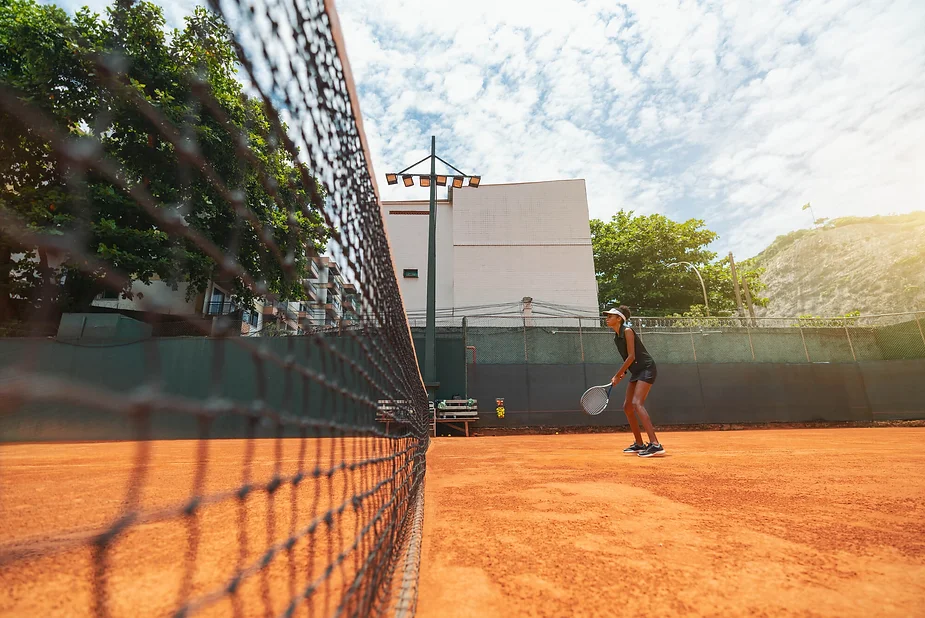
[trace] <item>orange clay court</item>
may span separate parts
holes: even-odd
[[[668,457],[647,461],[619,453],[630,441],[628,433],[435,439],[429,451],[418,611],[421,617],[504,616],[629,616],[651,611],[661,616],[925,616],[925,427],[898,427],[661,433]],[[45,533],[96,525],[115,513],[130,469],[131,443],[114,444],[8,445],[0,448],[3,537],[35,539]],[[179,592],[186,530],[181,520],[142,527],[126,536],[114,553],[112,590],[114,615],[164,615]],[[81,546],[68,553],[18,563],[15,570],[0,570],[0,615],[87,615],[89,550]],[[195,442],[160,442],[153,445],[152,466],[142,497],[148,507],[176,503],[188,492],[196,455]],[[193,585],[204,590],[220,583],[233,566],[237,550],[234,508],[205,513]],[[211,492],[235,486],[240,479],[240,442],[211,442],[206,487]],[[256,581],[242,592],[247,616],[260,613],[263,584],[279,609],[288,592],[285,563],[271,567],[266,585]],[[262,546],[267,534],[266,506],[256,503],[248,507],[254,542]],[[286,528],[289,497],[279,496],[279,528]],[[208,615],[229,615],[231,605],[209,607]],[[331,598],[351,566],[332,580]],[[318,565],[326,563],[328,548],[316,548]],[[321,492],[338,500],[349,488]],[[272,460],[270,445],[256,454]],[[271,471],[255,465],[255,479]],[[346,535],[354,528],[345,520]]]

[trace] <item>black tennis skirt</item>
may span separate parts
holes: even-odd
[[[653,365],[649,367],[641,369],[637,372],[631,372],[630,382],[643,381],[653,385],[657,377],[657,367]]]

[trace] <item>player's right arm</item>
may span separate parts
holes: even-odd
[[[635,360],[635,337],[634,333],[631,329],[627,328],[624,332],[627,344],[627,357],[623,364],[612,379],[611,383],[614,387],[621,381],[626,372]]]

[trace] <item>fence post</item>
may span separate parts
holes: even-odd
[[[693,335],[693,324],[689,325],[689,331],[692,347],[693,352],[694,362],[697,363],[697,357],[696,348]]]
[[[923,329],[917,313],[913,313],[914,318],[918,327],[919,332],[921,337],[923,341],[923,345],[925,345],[925,332],[923,332]]]
[[[746,326],[749,344],[750,346],[752,361],[755,362],[755,353],[751,333],[751,329],[746,321]]]
[[[581,360],[584,364],[585,358],[583,343],[582,322],[582,318],[578,316],[579,338],[580,344]]]
[[[528,357],[527,333],[526,319],[525,317],[523,320],[523,332],[524,352],[524,356],[525,364],[529,362]]]
[[[802,343],[804,348],[804,351],[806,356],[806,360],[809,364],[811,361],[810,356],[808,350],[808,348],[806,344],[805,337],[802,326],[802,323],[798,322],[798,326],[801,336]]]
[[[467,399],[469,398],[468,383],[468,353],[469,349],[468,344],[467,321],[467,316],[462,316],[462,323],[463,351],[464,352],[463,365],[464,389],[464,395]]]
[[[847,324],[847,318],[844,318],[844,326],[847,338],[854,362],[857,362],[856,354],[853,346]]]

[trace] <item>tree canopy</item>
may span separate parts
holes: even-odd
[[[700,271],[706,287],[711,313],[715,315],[730,314],[737,308],[728,256],[721,259],[707,247],[718,237],[716,233],[706,229],[704,221],[698,219],[676,222],[663,215],[637,215],[633,212],[621,210],[608,222],[594,220],[590,221],[593,253],[602,309],[622,303],[649,315],[704,314],[703,292],[696,274],[681,262],[690,262]],[[736,262],[738,279],[746,278],[754,305],[764,306],[768,301],[759,294],[765,287],[760,280],[761,271],[750,261]]]
[[[21,100],[49,115],[74,140],[94,141],[116,163],[127,185],[144,187],[161,208],[169,211],[240,263],[255,280],[266,284],[267,292],[281,299],[298,299],[312,250],[322,250],[328,238],[320,211],[323,193],[318,185],[304,188],[296,162],[274,137],[263,103],[245,94],[236,76],[236,58],[227,27],[218,15],[199,7],[186,19],[184,29],[168,31],[161,8],[147,1],[117,0],[102,17],[85,8],[70,16],[60,8],[27,0],[11,0],[0,5],[0,82]],[[44,136],[0,108],[0,204],[39,234],[77,234],[88,252],[108,267],[92,274],[77,268],[71,257],[52,265],[41,252],[12,238],[0,238],[0,284],[15,297],[32,299],[33,305],[52,301],[61,310],[83,310],[107,285],[107,271],[111,269],[146,284],[157,277],[173,286],[186,281],[189,296],[204,290],[210,278],[220,277],[215,262],[195,244],[169,233],[126,192],[96,173],[77,177],[58,159]],[[257,219],[256,227],[243,221],[235,207],[164,135],[164,126],[176,127],[227,188],[241,198]],[[226,277],[236,299],[247,305],[256,296],[238,277]],[[261,238],[261,228],[293,265],[289,275]],[[56,298],[43,297],[41,283],[56,281]],[[141,112],[146,103],[165,123]],[[130,296],[130,285],[121,292]]]

